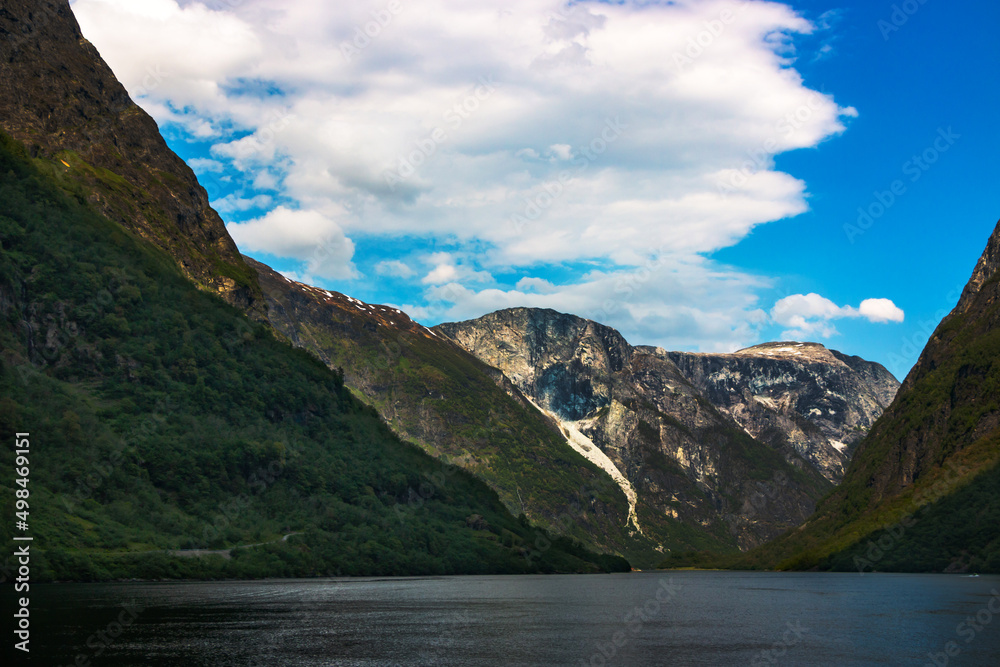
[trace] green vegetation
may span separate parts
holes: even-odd
[[[195,288],[166,256],[61,190],[52,176],[40,173],[21,146],[0,133],[0,433],[5,439],[25,430],[31,433],[30,524],[34,541],[33,579],[92,580],[126,577],[227,577],[585,571],[628,569],[624,559],[595,555],[569,539],[552,537],[508,513],[494,492],[465,471],[437,461],[397,439],[372,410],[353,397],[338,376],[305,351],[295,350],[218,298]],[[5,518],[0,538],[11,540],[14,488],[12,447],[3,447],[0,507]],[[270,544],[231,551],[233,556],[175,557],[169,550],[196,548],[220,549],[259,543]]]
[[[657,542],[672,543],[687,538],[690,531],[676,531],[675,523],[652,513],[642,527],[648,536],[627,531],[628,504],[623,492],[606,473],[571,448],[557,430],[534,410],[524,408],[493,380],[496,371],[455,345],[407,321],[398,327],[374,325],[371,318],[351,313],[297,290],[265,267],[258,268],[264,293],[282,306],[271,311],[273,326],[327,362],[331,368],[345,368],[345,381],[359,397],[381,412],[397,433],[418,444],[435,457],[462,467],[486,482],[514,515],[524,513],[531,521],[553,532],[579,541],[597,550],[622,554],[638,566],[653,566],[663,555],[655,550]]]
[[[819,565],[821,569],[843,570],[914,572],[962,571],[1000,573],[1000,465],[978,476],[958,491],[924,507],[894,526],[877,531],[852,547],[830,556]]]
[[[710,561],[717,566],[780,569],[890,570],[897,571],[962,571],[998,572],[1000,545],[1000,504],[997,493],[1000,469],[1000,328],[996,327],[1000,310],[997,289],[998,275],[987,280],[969,306],[946,319],[935,333],[898,398],[858,446],[843,482],[820,501],[816,514],[803,527],[738,558]]]

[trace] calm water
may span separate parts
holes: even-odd
[[[1000,603],[999,577],[678,572],[623,575],[320,580],[219,583],[147,583],[32,586],[32,665],[71,665],[80,655],[92,665],[276,666],[507,665],[926,665],[934,653],[940,665],[1000,665]],[[962,652],[948,659],[945,652],[951,641]],[[2,587],[8,605],[11,586]],[[971,616],[976,626],[959,625]]]

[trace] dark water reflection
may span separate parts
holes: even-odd
[[[146,583],[34,586],[32,590],[32,665],[148,665],[227,666],[553,665],[931,665],[930,653],[952,665],[1000,665],[1000,596],[988,607],[1000,589],[1000,578],[915,575],[676,572],[597,576],[416,578],[205,583]],[[949,658],[945,652],[950,641],[962,652]],[[13,591],[6,585],[3,592],[8,609]],[[975,626],[960,626],[971,615]]]

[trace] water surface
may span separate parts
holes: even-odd
[[[666,572],[589,576],[553,576],[292,580],[253,582],[71,584],[32,586],[33,664],[69,665],[81,657],[95,667],[130,665],[240,666],[545,665],[926,665],[934,654],[940,665],[1000,665],[1000,595],[1000,578],[929,575],[696,572]]]

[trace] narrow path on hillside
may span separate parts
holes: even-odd
[[[285,535],[279,539],[266,542],[235,546],[230,548],[213,550],[196,549],[166,550],[167,554],[178,557],[199,557],[211,555],[218,555],[226,559],[231,559],[233,550],[250,548],[283,542],[287,541],[291,536],[303,534],[302,532],[294,532]]]

